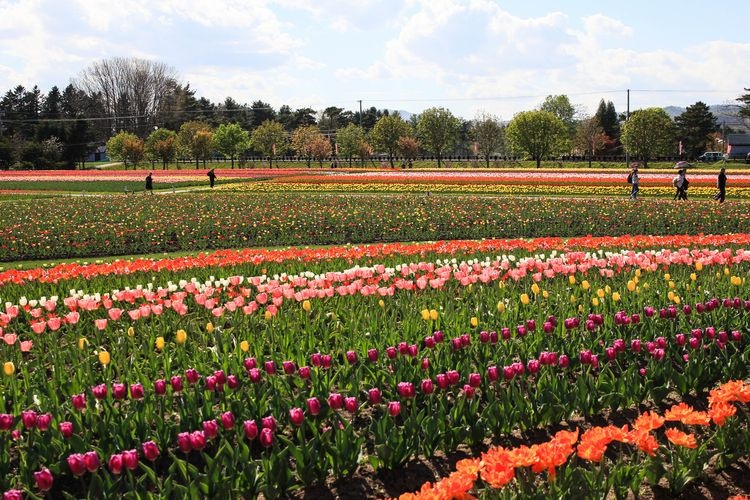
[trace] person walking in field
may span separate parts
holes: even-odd
[[[151,194],[152,196],[153,194],[153,186],[152,171],[151,173],[150,171],[145,180],[145,190]]]
[[[209,177],[210,187],[213,188],[215,183],[216,176],[214,170],[215,169],[212,169],[208,171],[207,176]]]
[[[639,180],[638,169],[640,163],[636,162],[632,164],[632,170],[628,178],[628,181],[631,185],[631,189],[630,200],[636,200],[638,195],[639,189]]]
[[[714,198],[718,200],[722,204],[725,200],[726,188],[726,184],[727,178],[725,173],[725,169],[726,168],[722,167],[719,172],[717,179],[717,184],[718,192]]]

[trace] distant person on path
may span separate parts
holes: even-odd
[[[676,192],[673,200],[687,200],[687,191],[689,183],[686,178],[686,169],[682,169],[678,171],[678,175],[673,179],[673,184],[676,188]]]
[[[722,167],[719,172],[717,179],[717,187],[719,191],[714,198],[718,200],[722,204],[725,200],[726,188],[726,184],[727,178],[725,173],[725,169],[726,168]]]
[[[214,170],[215,169],[212,169],[208,171],[207,176],[209,177],[210,187],[213,188],[214,188],[215,181],[216,177]]]
[[[150,171],[145,180],[145,187],[146,191],[150,192],[151,195],[153,195],[153,186],[152,171],[151,173]]]
[[[629,181],[631,184],[631,189],[630,200],[636,200],[638,195],[639,189],[639,180],[638,169],[640,163],[636,162],[632,164],[632,171],[629,176]]]

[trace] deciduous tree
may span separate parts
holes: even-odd
[[[177,134],[173,131],[166,129],[157,129],[149,135],[145,142],[146,155],[154,160],[159,160],[162,162],[163,170],[167,170],[167,164],[175,159],[178,151],[178,145]]]
[[[250,140],[249,133],[241,127],[239,123],[229,123],[227,124],[222,124],[214,131],[214,142],[217,150],[222,154],[231,158],[231,167],[233,170],[235,159],[250,147]]]
[[[286,149],[287,138],[286,133],[283,127],[279,122],[271,120],[266,120],[251,133],[251,144],[254,149],[269,158],[269,167],[273,166],[273,160],[278,152]]]
[[[495,154],[500,153],[503,148],[504,140],[504,129],[498,118],[493,115],[486,113],[481,113],[475,119],[472,124],[470,131],[470,136],[477,146],[477,154],[485,159],[486,165],[489,169],[490,163],[490,157]]]
[[[398,140],[404,136],[410,135],[411,129],[407,123],[398,115],[381,116],[372,128],[371,137],[377,148],[387,153],[391,167],[394,166],[393,158],[398,149]]]
[[[351,166],[353,156],[360,154],[362,144],[365,140],[365,133],[363,129],[357,125],[350,123],[347,126],[337,132],[336,139],[339,149],[341,155],[349,160],[349,165]],[[361,161],[365,161],[363,157]]]
[[[629,119],[622,127],[621,140],[628,153],[642,160],[645,168],[649,160],[660,155],[668,155],[674,153],[676,148],[674,124],[665,111],[660,108],[647,108],[632,112]]]
[[[450,111],[443,108],[429,108],[419,115],[417,122],[417,135],[425,149],[436,154],[438,161],[438,168],[442,167],[442,158],[445,153],[453,150],[459,135],[460,127],[460,122]]]
[[[588,158],[589,167],[591,167],[592,161],[592,156],[596,155],[607,143],[608,139],[596,117],[591,117],[581,120],[578,124],[574,141],[574,147],[585,153]]]
[[[510,146],[515,150],[526,152],[535,162],[538,169],[543,158],[561,152],[564,148],[567,138],[567,129],[563,121],[551,112],[539,110],[537,111],[527,111],[516,114],[506,129],[505,136]]]

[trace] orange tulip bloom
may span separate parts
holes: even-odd
[[[696,411],[691,414],[685,417],[681,421],[682,423],[688,425],[701,425],[705,426],[710,425],[711,419],[708,413]]]
[[[511,464],[515,467],[529,467],[536,463],[538,460],[536,453],[528,446],[523,445],[508,451],[508,458]]]
[[[472,476],[476,478],[481,466],[481,460],[477,458],[469,458],[458,461],[456,465],[456,471]]]
[[[634,424],[634,429],[642,430],[648,432],[659,428],[663,426],[664,422],[664,418],[654,413],[650,412],[646,412],[637,418]]]
[[[654,457],[659,445],[654,435],[649,431],[642,429],[634,429],[627,435],[628,442],[634,444],[642,451],[648,455]]]
[[[710,408],[708,414],[714,423],[719,426],[723,426],[726,419],[735,415],[736,411],[736,407],[728,403],[722,402],[714,405]]]
[[[666,435],[669,441],[678,446],[694,449],[697,448],[697,443],[695,438],[693,434],[687,434],[675,428],[671,428],[666,431]]]
[[[674,406],[665,412],[664,416],[665,420],[670,421],[681,421],[686,418],[690,416],[695,410],[689,405],[684,402]]]

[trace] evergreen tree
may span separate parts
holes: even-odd
[[[707,149],[711,142],[710,134],[718,130],[718,123],[716,118],[705,103],[699,101],[692,105],[687,107],[684,112],[675,118],[678,138],[682,141],[683,148],[689,158],[694,159]]]

